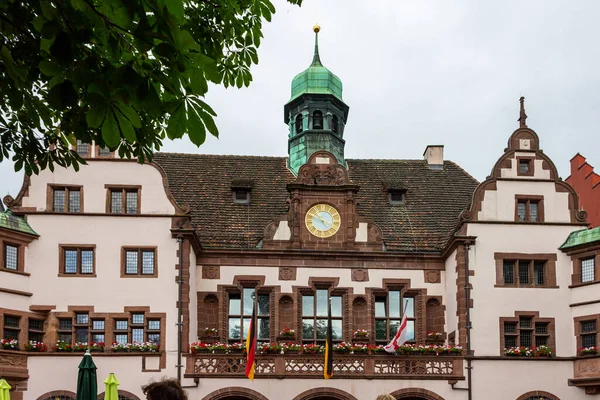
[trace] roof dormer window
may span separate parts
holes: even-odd
[[[253,184],[252,180],[244,179],[232,179],[231,186],[234,204],[250,204],[250,193],[252,189]]]
[[[388,189],[388,199],[390,204],[393,205],[403,205],[405,201],[405,197],[406,191],[402,189]]]

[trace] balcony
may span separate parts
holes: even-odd
[[[463,380],[463,358],[455,356],[414,355],[370,355],[356,354],[340,355],[334,354],[334,377],[338,378],[391,379],[422,379]],[[255,378],[308,378],[317,379],[323,377],[324,354],[262,354],[256,356],[255,367]],[[224,377],[231,378],[245,378],[246,359],[244,354],[224,354],[199,353],[186,355],[187,359],[185,377],[190,378]]]
[[[600,394],[600,356],[590,356],[584,357],[577,358],[574,362],[574,379],[569,379],[569,385],[579,387],[585,389],[586,394]]]

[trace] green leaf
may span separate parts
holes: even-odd
[[[154,48],[154,53],[160,56],[168,58],[172,57],[175,53],[175,49],[169,43],[163,42],[162,42]]]
[[[179,32],[178,39],[178,43],[180,51],[184,52],[191,48],[196,50],[200,50],[200,47],[196,42],[188,30],[182,30]]]
[[[85,11],[86,7],[86,5],[85,1],[81,0],[71,0],[72,8],[78,11]]]
[[[193,100],[195,102],[202,107],[202,108],[213,116],[217,116],[216,112],[206,103],[197,97],[194,97]]]
[[[119,128],[115,119],[114,113],[110,110],[106,113],[106,117],[102,126],[102,138],[109,147],[114,148],[118,146],[120,139],[120,135]]]
[[[208,90],[208,84],[204,76],[201,71],[196,71],[191,74],[190,79],[190,84],[194,94],[203,96]]]
[[[178,20],[183,20],[184,16],[184,7],[183,0],[167,0],[166,3],[168,11]]]
[[[141,121],[139,116],[137,112],[131,107],[127,106],[123,104],[117,104],[117,108],[129,121],[131,125],[136,128],[141,128]]]
[[[86,114],[86,122],[90,128],[99,128],[104,120],[106,112],[106,106],[97,106],[89,109]]]
[[[53,76],[59,73],[60,72],[60,68],[58,64],[54,62],[47,60],[42,60],[39,64],[39,68],[41,72],[45,75],[49,76]]]
[[[218,128],[217,127],[212,116],[206,112],[202,110],[199,111],[199,112],[202,119],[206,127],[212,135],[218,138],[219,136]]]
[[[189,132],[188,133],[191,141],[198,146],[202,145],[205,141],[206,137],[206,129],[203,123],[197,114],[195,110],[190,110],[188,114],[189,118],[188,125]]]
[[[187,119],[186,115],[185,108],[182,102],[179,106],[169,118],[167,127],[166,131],[169,139],[176,139],[182,137],[186,130],[186,125]]]
[[[136,139],[136,136],[134,128],[129,120],[120,112],[119,112],[120,108],[119,110],[113,110],[114,114],[116,114],[119,125],[121,132],[127,141],[131,143],[134,143]]]

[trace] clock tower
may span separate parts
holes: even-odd
[[[342,82],[338,77],[322,65],[319,54],[318,45],[318,35],[320,28],[317,24],[313,29],[315,33],[315,44],[313,60],[309,68],[299,74],[293,79],[291,87],[291,98],[284,108],[284,120],[289,129],[288,150],[288,168],[297,175],[301,166],[307,163],[312,154],[322,150],[327,151],[334,155],[338,163],[347,167],[344,155],[345,142],[343,138],[344,129],[347,121],[349,108],[342,99]]]

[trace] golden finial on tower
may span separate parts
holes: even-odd
[[[314,28],[313,26],[313,30],[315,33],[319,33],[320,29],[320,26],[317,24],[315,24]]]

